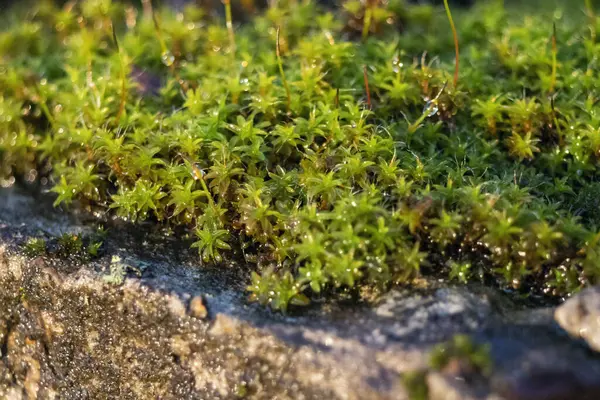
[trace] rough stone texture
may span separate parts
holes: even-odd
[[[427,383],[429,390],[429,396],[430,400],[477,400],[477,399],[489,397],[485,395],[481,396],[477,396],[467,383],[455,376],[448,375],[438,372],[432,372],[427,375]]]
[[[570,337],[553,322],[553,308],[529,309],[518,305],[502,294],[480,286],[454,287],[431,281],[421,289],[395,289],[374,306],[358,305],[343,301],[317,304],[287,316],[273,313],[245,300],[246,275],[240,267],[201,266],[196,255],[185,250],[188,246],[148,228],[111,227],[103,256],[84,265],[53,259],[22,257],[20,248],[29,236],[48,237],[66,232],[87,232],[93,226],[79,217],[53,211],[45,197],[36,198],[11,188],[0,191],[0,398],[81,399],[230,399],[244,397],[256,399],[407,399],[400,377],[405,372],[425,368],[430,347],[459,333],[471,333],[477,342],[490,343],[494,369],[490,379],[476,386],[434,371],[426,379],[432,398],[441,399],[453,393],[456,398],[499,399],[535,399],[600,398],[600,357]],[[130,271],[122,285],[109,284],[104,278],[115,255],[134,267],[144,267],[140,278]]]
[[[600,351],[600,286],[587,288],[576,295],[557,308],[555,314],[555,318],[559,325],[576,338],[580,338],[586,341],[589,346],[596,351]]]

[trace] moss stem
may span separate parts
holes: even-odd
[[[197,167],[193,160],[185,155],[179,151],[179,155],[185,162],[189,163],[193,178],[201,183],[202,188],[205,192],[209,203],[213,208],[215,205],[212,195],[205,181],[204,177],[204,173],[201,169]]]
[[[552,47],[552,67],[550,87],[550,93],[553,93],[555,89],[557,73],[557,48],[556,29],[556,25],[557,24],[553,23]]]
[[[56,122],[49,109],[46,102],[46,97],[42,96],[38,83],[34,81],[33,83],[37,96],[39,100],[39,105],[43,114],[45,115],[52,128],[56,130],[57,126]]]
[[[586,13],[589,19],[591,34],[592,43],[593,42],[595,42],[596,34],[596,19],[595,14],[591,0],[585,0],[585,3]]]
[[[49,109],[47,105],[45,99],[40,98],[40,102],[39,104],[42,111],[48,120],[50,124],[53,128],[56,128],[56,122]]]
[[[285,88],[287,100],[287,112],[290,112],[291,106],[291,99],[290,90],[284,73],[282,61],[281,57],[280,44],[280,28],[278,25],[276,36],[276,55],[280,74],[284,88]]]
[[[368,76],[367,70],[367,66],[363,64],[363,75],[365,88],[367,99],[367,103],[370,110],[372,107],[371,97],[370,92]]]
[[[118,125],[122,115],[124,113],[126,102],[127,92],[126,87],[126,83],[125,66],[123,56],[117,38],[114,26],[115,25],[111,22],[113,40],[118,52],[119,59],[120,65],[120,72],[121,88],[120,101],[118,111],[115,117],[115,125]]]
[[[455,25],[453,20],[448,2],[448,0],[444,0],[444,5],[446,12],[451,28],[453,34],[453,38],[455,47],[455,64],[454,79],[453,83],[455,88],[457,87],[459,75],[459,63],[460,59],[459,48],[459,44],[458,37]]]
[[[147,19],[153,18],[153,8],[151,0],[142,0],[141,3],[142,3],[143,13],[144,18]]]
[[[367,0],[367,3],[364,17],[362,35],[362,40],[364,41],[367,39],[372,19],[373,11],[373,5],[374,1],[372,0]]]
[[[447,82],[445,82],[441,89],[438,93],[435,98],[427,102],[420,117],[413,123],[408,127],[408,132],[411,134],[415,132],[420,126],[427,117],[435,115],[437,112],[438,102],[439,98],[447,86]]]
[[[232,20],[231,1],[229,0],[221,0],[225,7],[226,19],[226,24],[228,32],[231,50],[233,55],[235,56],[236,48],[235,36],[233,26]]]
[[[556,112],[555,107],[554,97],[550,98],[551,103],[551,107],[553,122],[556,128],[559,138],[559,142],[560,146],[564,146],[564,140],[562,130],[559,123]]]

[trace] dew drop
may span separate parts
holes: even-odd
[[[396,73],[400,72],[404,65],[403,64],[400,60],[400,59],[397,55],[393,57],[392,63],[392,67],[394,72]]]
[[[27,175],[26,180],[30,183],[34,182],[37,177],[37,170],[33,169],[31,169]]]
[[[161,58],[163,64],[169,67],[174,64],[175,59],[174,55],[169,51],[167,50],[162,53]]]
[[[203,178],[205,174],[203,169],[201,169],[199,165],[196,163],[192,165],[191,170],[191,174],[192,176],[195,180],[199,180]]]
[[[428,118],[429,117],[436,115],[439,109],[436,101],[428,101],[425,105],[423,110],[423,114],[426,114]]]
[[[7,179],[0,179],[0,187],[7,188],[13,186],[16,180],[14,176],[11,176]]]

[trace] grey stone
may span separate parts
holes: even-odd
[[[472,391],[467,383],[459,377],[445,374],[438,372],[430,372],[427,376],[427,383],[429,396],[430,400],[473,400],[484,399],[488,396],[478,396]]]
[[[46,197],[35,197],[12,188],[0,190],[0,398],[123,399],[204,399],[245,397],[255,399],[404,399],[408,396],[400,380],[403,373],[427,368],[428,353],[433,346],[459,333],[471,334],[476,342],[489,344],[494,368],[491,376],[477,383],[431,371],[427,378],[432,398],[444,398],[444,393],[490,399],[599,398],[600,358],[563,333],[553,322],[553,308],[526,309],[495,290],[479,286],[453,286],[430,279],[421,289],[397,288],[372,305],[343,301],[331,301],[281,315],[249,302],[244,291],[249,272],[239,265],[223,266],[202,265],[194,251],[151,226],[133,228],[111,221],[102,257],[81,263],[53,258],[25,258],[20,251],[28,237],[49,237],[66,232],[91,232],[95,226],[83,215],[55,211]],[[114,255],[132,265],[144,265],[143,273],[127,272],[121,285],[104,280]]]
[[[589,346],[596,351],[600,351],[600,286],[595,286],[583,290],[557,308],[555,314],[555,318],[559,325],[575,338],[580,338],[586,341]]]

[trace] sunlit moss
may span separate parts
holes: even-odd
[[[25,244],[23,249],[26,255],[32,257],[41,256],[46,254],[46,241],[41,238],[29,238]]]

